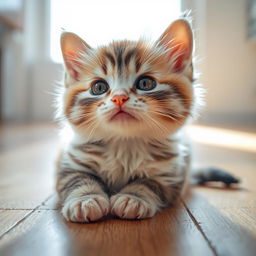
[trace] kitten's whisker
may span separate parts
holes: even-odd
[[[88,128],[90,128],[94,123],[98,121],[95,117],[91,117],[91,118],[86,120],[84,123],[84,125],[89,125]]]
[[[85,121],[78,125],[78,127],[84,126],[85,125],[89,125],[88,128],[89,128],[94,125],[97,121],[97,119],[96,118],[92,116],[92,117],[89,118],[85,120]]]
[[[168,112],[167,116],[168,114],[174,117],[181,118],[185,118],[186,116],[180,113],[175,113],[177,112],[170,111],[170,109],[166,109],[169,110],[169,114]],[[161,111],[155,111],[158,113],[163,115],[167,115],[165,114]],[[187,114],[187,112],[182,112],[185,114]]]
[[[168,100],[164,99],[160,99],[158,98],[153,100],[157,100],[158,103],[163,103],[170,104],[170,100],[180,100],[182,102],[191,102],[194,100],[190,98],[191,99],[187,98],[183,98],[176,96],[178,97],[170,97],[170,99]],[[150,102],[150,100],[146,100],[149,102]]]
[[[185,116],[184,114],[190,114],[190,111],[182,111],[182,113],[178,113],[172,110],[176,108],[173,107],[173,108],[165,106],[162,106],[160,105],[161,108],[160,109],[158,108],[157,107],[156,111],[162,113],[161,109],[162,111],[162,109],[167,110],[174,116],[182,118],[186,117]]]
[[[166,117],[171,119],[180,124],[182,124],[182,122],[176,118],[171,115],[167,115],[160,112],[152,111],[148,111],[151,113]]]
[[[149,122],[151,121],[146,118],[142,119],[147,123],[147,125],[151,128],[154,135],[159,135],[159,130],[154,126],[151,124],[153,123]]]
[[[152,111],[148,111],[151,113],[163,116],[171,119],[178,122],[178,120],[174,117],[173,116],[164,114],[160,112]]]
[[[86,129],[90,131],[87,139],[90,140],[93,134],[93,133],[98,126],[100,122],[99,121],[99,120],[94,117],[89,118],[91,119],[86,120],[86,122],[82,123],[80,126],[87,124],[89,124],[88,128],[87,126]]]
[[[168,129],[156,120],[149,115],[147,114],[146,116],[152,121],[155,123],[158,128],[164,132],[165,131],[169,132],[168,131]]]
[[[91,137],[96,129],[100,123],[99,120],[97,124],[97,119],[93,126],[90,133],[89,134],[88,139],[90,140]]]
[[[60,122],[67,121],[67,117],[63,115],[61,116],[59,116],[55,118],[57,122]]]

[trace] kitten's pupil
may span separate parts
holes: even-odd
[[[100,91],[104,90],[103,86],[101,85],[103,84],[99,84],[98,87],[99,92]]]

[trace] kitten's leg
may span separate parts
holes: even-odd
[[[101,179],[89,171],[78,171],[74,169],[64,168],[58,172],[57,179],[57,190],[61,201],[63,206],[62,211],[63,216],[69,221],[76,222],[85,222],[94,221],[99,219],[108,214],[110,206],[109,198],[105,191],[105,186]]]
[[[143,178],[139,178],[127,185],[117,194],[113,195],[110,199],[111,203],[111,213],[125,219],[139,219],[148,218],[154,216],[157,211],[162,207],[164,207],[175,201],[180,193],[182,186],[183,182],[175,185],[163,186],[158,182],[152,179]]]

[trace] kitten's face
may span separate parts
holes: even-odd
[[[153,45],[142,41],[136,42],[125,41],[115,42],[107,46],[96,49],[92,49],[82,41],[76,41],[75,52],[70,52],[64,41],[63,53],[68,71],[66,82],[65,101],[65,114],[67,118],[75,128],[91,137],[153,137],[166,136],[175,131],[184,123],[191,109],[193,93],[191,83],[192,77],[190,67],[191,53],[184,57],[184,47],[180,47],[180,43],[171,54],[166,47],[166,42],[160,43]],[[74,40],[82,40],[73,34],[67,33]],[[170,49],[174,48],[173,44]]]

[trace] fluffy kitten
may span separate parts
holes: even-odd
[[[183,145],[177,133],[192,114],[196,101],[195,89],[192,84],[193,80],[192,54],[193,48],[192,32],[189,24],[186,20],[180,19],[171,24],[155,44],[143,41],[119,41],[94,49],[73,33],[63,32],[61,39],[61,46],[66,68],[65,87],[63,94],[63,115],[73,130],[74,136],[70,143],[64,148],[58,162],[57,189],[62,206],[62,214],[67,220],[75,222],[85,222],[97,220],[110,213],[121,218],[130,219],[139,219],[151,217],[160,209],[174,203],[184,187],[189,168],[189,152]]]

